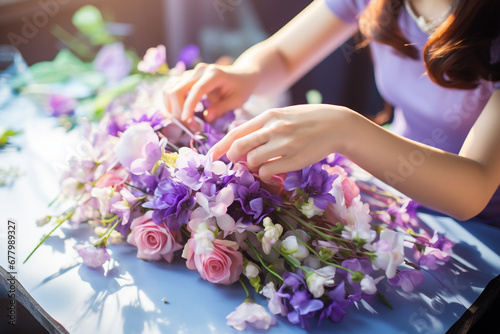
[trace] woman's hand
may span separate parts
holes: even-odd
[[[258,171],[260,178],[267,180],[274,174],[301,169],[322,159],[332,152],[340,152],[349,130],[348,120],[353,112],[348,108],[330,105],[312,105],[301,105],[269,110],[232,130],[208,152],[213,155],[214,160],[219,158],[226,153],[229,160],[236,162],[246,155],[248,167],[254,171]]]
[[[192,70],[186,71],[178,81],[170,87],[165,88],[164,97],[167,110],[171,112],[173,116],[188,124],[192,122],[193,115],[196,104],[206,95],[208,99],[209,105],[205,113],[206,120],[210,122],[221,116],[228,111],[242,106],[251,95],[256,85],[258,73],[256,69],[249,68],[237,67],[230,65],[221,65],[200,63]]]

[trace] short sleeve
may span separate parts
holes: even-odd
[[[334,14],[338,17],[344,21],[348,23],[356,23],[358,20],[361,13],[369,2],[371,0],[325,0],[327,5]]]
[[[491,49],[491,64],[499,63],[500,61],[500,36],[493,41]],[[497,81],[493,83],[495,91],[496,90],[500,90],[500,81]]]

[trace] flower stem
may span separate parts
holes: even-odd
[[[308,249],[310,251],[319,258],[320,261],[326,264],[331,265],[339,269],[345,270],[346,271],[354,275],[354,271],[351,270],[342,266],[325,260],[309,245],[305,242],[291,225],[286,220],[281,217],[279,217],[280,220],[287,225],[292,230],[295,235]],[[302,267],[300,269],[304,270]],[[281,255],[285,256],[284,254]]]
[[[130,187],[140,191],[145,194],[146,194],[148,193],[144,190],[138,187],[132,185],[126,182],[124,182],[124,184]]]
[[[251,299],[250,294],[246,286],[242,280],[240,279],[238,279],[238,280],[242,286],[245,291],[247,296],[246,299],[247,300]]]
[[[185,132],[195,141],[201,144],[203,144],[203,143],[199,141],[193,133],[178,120],[174,117],[171,118],[171,119],[175,125],[176,124],[179,127]]]
[[[326,240],[333,240],[343,242],[349,242],[349,240],[348,240],[328,234],[322,232],[317,229],[320,228],[316,226],[307,222],[301,218],[288,211],[284,210],[281,211],[283,212],[300,224],[310,229],[314,232],[318,234],[318,235]]]
[[[267,266],[264,262],[260,256],[258,252],[255,248],[250,242],[249,240],[245,240],[245,241],[253,251],[260,262],[264,267],[269,272],[273,275],[278,278],[282,281],[284,281],[282,277],[274,271]]]
[[[57,224],[48,234],[44,236],[44,237],[39,243],[31,252],[23,262],[24,265],[32,255],[42,244],[54,231],[66,221],[71,218],[72,215],[74,214],[75,210],[70,211],[67,215],[63,217],[58,219],[59,222]]]

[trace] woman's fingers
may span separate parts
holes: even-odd
[[[175,117],[179,119],[181,118],[182,110],[185,103],[186,96],[193,86],[199,79],[203,74],[207,66],[208,65],[204,63],[199,63],[193,70],[187,71],[180,77],[176,83],[168,87],[164,91],[164,98],[166,102],[166,106],[168,111]]]
[[[209,122],[213,121],[224,114],[228,111],[239,107],[243,104],[240,98],[236,95],[232,95],[226,98],[220,99],[206,108],[206,112],[205,119]]]
[[[258,172],[259,178],[265,181],[270,181],[273,175],[275,175],[286,172],[290,171],[290,166],[294,166],[295,162],[293,158],[288,157],[278,157],[272,160],[265,163],[259,168]],[[298,170],[302,168],[294,168],[294,170]]]
[[[219,69],[213,65],[208,65],[202,76],[192,85],[187,97],[184,103],[181,116],[181,121],[188,121],[192,117],[195,108],[198,102],[207,94],[217,89],[224,83],[224,79],[223,72]]]
[[[260,129],[266,122],[265,115],[263,113],[228,132],[221,140],[210,149],[208,153],[211,154],[215,161],[232,149],[231,154],[227,156],[231,161],[236,162],[246,153],[245,150],[253,146],[247,141],[242,141],[235,145],[235,141],[248,135]],[[258,146],[257,144],[252,147]]]

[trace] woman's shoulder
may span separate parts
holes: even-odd
[[[349,23],[353,23],[358,21],[360,15],[364,9],[371,0],[325,0],[327,5],[334,14],[343,20]]]

